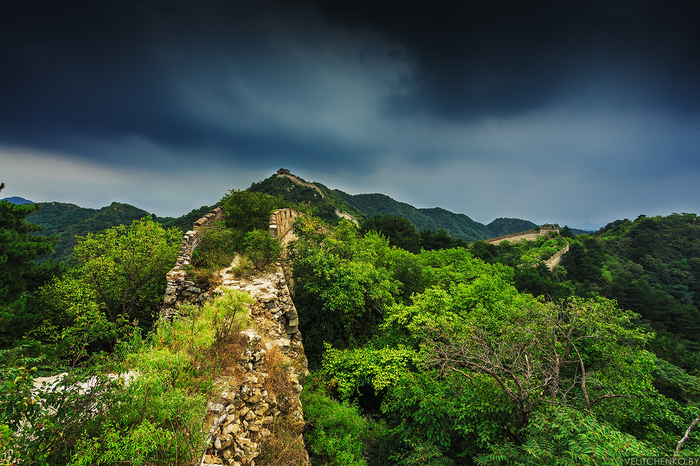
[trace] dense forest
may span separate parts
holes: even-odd
[[[506,464],[621,464],[625,458],[700,456],[700,440],[695,426],[700,420],[700,222],[694,213],[616,221],[591,235],[575,235],[567,228],[541,236],[535,241],[468,244],[443,228],[416,228],[409,217],[354,209],[348,200],[274,176],[244,191],[232,190],[219,201],[227,220],[205,236],[190,272],[216,284],[216,269],[229,264],[233,253],[244,257],[239,273],[263,270],[280,257],[280,248],[266,231],[269,214],[278,207],[295,207],[307,213],[295,223],[296,241],[290,244],[285,261],[293,276],[293,295],[311,373],[304,381],[305,442],[314,465]],[[0,363],[0,431],[4,464],[193,464],[204,440],[198,415],[205,408],[223,346],[219,304],[193,308],[182,323],[156,324],[165,285],[162,278],[175,261],[181,235],[177,218],[161,223],[148,214],[96,232],[78,233],[67,266],[37,259],[49,252],[58,237],[37,235],[39,228],[27,220],[42,206],[0,202]],[[66,386],[85,380],[103,380],[87,395],[67,390],[38,399],[32,388],[35,377],[67,370]],[[139,372],[139,379],[127,386],[100,373]],[[335,209],[354,212],[361,225],[328,216]],[[528,224],[501,218],[492,224],[503,231]],[[543,263],[568,244],[569,250],[552,270]],[[282,464],[269,455],[255,464]],[[329,200],[324,208],[309,202],[311,198]],[[42,402],[55,407],[53,413],[39,408]]]

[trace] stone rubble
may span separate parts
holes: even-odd
[[[208,417],[212,422],[209,432],[208,448],[201,462],[201,466],[212,465],[255,466],[255,459],[260,453],[259,449],[262,441],[272,434],[274,422],[283,415],[292,419],[296,427],[304,427],[303,413],[299,395],[302,389],[294,369],[295,365],[308,375],[298,325],[298,315],[289,293],[282,270],[278,265],[276,272],[247,279],[233,277],[224,271],[222,284],[214,293],[223,293],[222,288],[231,288],[247,292],[257,301],[250,306],[250,315],[256,324],[242,332],[248,339],[247,349],[237,362],[244,377],[223,377],[217,384],[221,390],[220,397],[209,405]],[[277,347],[289,365],[289,378],[294,390],[280,399],[265,390],[265,382],[269,376],[265,371],[266,355]]]

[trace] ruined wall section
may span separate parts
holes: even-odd
[[[201,303],[212,297],[208,289],[204,289],[202,285],[197,283],[186,271],[186,266],[191,264],[193,254],[200,243],[205,230],[224,218],[224,211],[222,207],[217,207],[194,223],[193,229],[186,232],[183,237],[178,254],[176,265],[166,275],[166,290],[163,307],[161,309],[161,318],[171,319],[176,314],[179,304],[184,302],[193,303]]]
[[[198,285],[186,271],[186,266],[191,264],[192,255],[201,241],[203,232],[224,217],[222,208],[218,208],[195,222],[193,230],[184,234],[175,267],[166,275],[167,286],[161,318],[172,319],[177,317],[180,303],[202,303],[229,288],[247,292],[256,302],[248,307],[254,323],[252,327],[241,332],[247,339],[247,348],[238,361],[233,362],[241,368],[236,376],[220,377],[216,383],[220,393],[217,399],[210,403],[208,411],[209,431],[208,445],[199,465],[254,465],[267,437],[274,434],[273,427],[278,420],[285,419],[297,433],[296,444],[301,450],[302,464],[310,465],[301,433],[305,423],[299,394],[303,389],[297,377],[308,374],[297,313],[280,262],[274,272],[246,278],[233,276],[227,269],[221,271],[222,282],[215,291]],[[281,209],[270,215],[270,232],[284,244],[294,238],[292,226],[295,219],[302,214],[290,209]],[[289,390],[279,395],[268,392],[269,364],[268,360],[274,353],[277,361],[287,372]]]
[[[230,288],[248,293],[256,301],[248,308],[255,325],[241,332],[247,339],[247,348],[237,362],[241,370],[236,375],[219,378],[215,383],[221,395],[209,405],[207,418],[210,419],[208,447],[202,460],[201,465],[252,465],[262,452],[266,439],[275,434],[274,425],[281,423],[290,423],[297,437],[292,443],[301,450],[302,463],[308,465],[308,456],[305,451],[302,433],[305,423],[300,397],[302,388],[298,376],[309,375],[301,335],[298,329],[298,316],[282,271],[279,265],[275,272],[244,278],[224,273],[223,282],[219,289]],[[289,388],[277,393],[270,382],[272,361],[277,361],[278,370],[285,370]]]

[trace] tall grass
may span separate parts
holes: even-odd
[[[217,358],[217,345],[223,344],[250,322],[244,305],[253,299],[239,291],[227,290],[224,295],[202,307],[187,306],[182,309],[183,318],[172,323],[161,322],[154,333],[144,339],[138,332],[119,344],[113,355],[100,357],[88,372],[77,370],[63,379],[58,389],[44,391],[39,395],[32,391],[30,368],[6,370],[3,376],[19,373],[24,377],[16,383],[3,383],[0,392],[0,412],[25,412],[21,419],[0,418],[0,464],[35,465],[193,465],[200,459],[205,447],[205,434],[202,430],[208,399],[212,396],[213,382],[223,364]]]

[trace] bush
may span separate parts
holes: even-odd
[[[237,251],[242,245],[243,236],[241,232],[226,228],[222,221],[211,227],[203,230],[201,241],[192,256],[192,262],[194,266],[199,269],[208,268],[220,268],[228,266],[234,257]]]
[[[268,228],[270,214],[276,209],[283,206],[284,202],[281,198],[277,198],[268,194],[246,191],[231,190],[227,195],[222,198],[221,203],[226,215],[226,226],[247,232],[257,229]]]
[[[215,340],[218,342],[228,342],[234,336],[251,324],[245,305],[255,303],[254,299],[250,297],[247,293],[231,289],[226,289],[223,295],[214,301],[206,304],[203,312],[210,317],[215,333]]]
[[[245,240],[246,249],[245,250],[247,256],[253,263],[257,270],[263,270],[272,263],[278,260],[281,254],[282,250],[278,240],[272,237],[268,231],[262,230],[254,230],[246,235]]]
[[[61,378],[52,388],[45,387],[40,391],[34,390],[34,375],[42,359],[24,357],[26,347],[0,351],[0,464],[23,465],[68,465],[72,466],[125,464],[140,465],[174,465],[195,464],[202,454],[206,433],[201,430],[219,359],[220,348],[213,346],[218,342],[225,341],[241,328],[248,325],[244,304],[253,300],[248,295],[230,289],[221,297],[201,308],[186,305],[181,308],[185,317],[171,323],[160,322],[157,331],[145,341],[137,331],[117,346],[112,356],[98,355],[86,364],[89,369],[75,369]],[[125,378],[105,374],[128,374]]]
[[[307,449],[311,455],[314,464],[340,466],[366,466],[370,457],[373,464],[386,464],[386,454],[381,451],[389,438],[388,428],[383,424],[362,416],[358,407],[347,402],[338,402],[319,392],[314,385],[317,381],[309,376],[309,382],[302,392],[301,397],[307,424],[305,435]]]
[[[256,273],[255,267],[249,258],[245,256],[239,256],[239,259],[236,265],[227,271],[227,273],[232,274],[237,277],[248,278]]]

